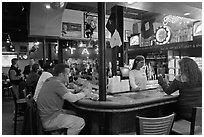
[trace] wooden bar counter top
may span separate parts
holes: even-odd
[[[149,107],[154,107],[152,106],[166,104],[176,102],[178,97],[178,92],[176,92],[172,95],[167,95],[166,93],[158,91],[160,89],[152,89],[150,90],[145,90],[137,92],[130,92],[120,93],[109,95],[107,95],[107,97],[106,101],[100,101],[92,100],[88,98],[82,99],[72,105],[76,106],[78,108],[91,111],[108,112],[121,112],[132,111]]]
[[[145,90],[137,92],[130,92],[118,93],[106,96],[106,101],[93,100],[89,98],[85,98],[76,102],[72,104],[76,109],[79,115],[85,119],[86,123],[85,131],[87,128],[89,134],[127,134],[131,132],[135,132],[135,115],[150,117],[155,117],[167,115],[173,112],[178,98],[178,91],[171,95],[168,95],[160,90],[162,89],[155,89]]]

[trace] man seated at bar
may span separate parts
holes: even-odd
[[[51,129],[53,130],[61,128],[67,128],[67,134],[78,134],[82,129],[85,125],[85,120],[77,116],[67,113],[68,111],[62,109],[64,101],[65,100],[69,101],[70,102],[75,102],[83,98],[91,92],[87,89],[89,88],[84,88],[82,92],[75,94],[72,93],[66,88],[65,83],[68,83],[69,69],[68,65],[62,64],[57,64],[54,68],[54,77],[51,77],[47,79],[44,83],[38,96],[37,103],[39,111],[43,126],[46,129]]]
[[[193,59],[186,57],[184,58],[182,58],[179,62],[180,71],[179,74],[178,74],[170,85],[163,79],[161,75],[158,78],[158,83],[160,84],[164,91],[166,93],[169,95],[178,90],[179,90],[178,107],[178,116],[187,120],[190,120],[192,111],[192,108],[198,106],[202,106],[202,73],[199,68],[197,64]]]
[[[137,91],[141,90],[146,89],[147,79],[145,71],[143,68],[143,67],[145,64],[145,58],[143,56],[139,55],[137,56],[136,56],[134,61],[132,69],[129,73],[129,77],[131,89],[133,91]]]
[[[48,61],[49,62],[46,62],[43,68],[44,71],[42,73],[37,83],[37,84],[33,98],[36,102],[37,100],[38,95],[40,91],[40,89],[41,89],[43,84],[46,80],[47,79],[54,76],[53,75],[52,72],[53,74],[53,70],[54,64],[52,62]]]
[[[40,75],[38,74],[39,68],[40,70],[39,64],[33,64],[32,67],[32,69],[28,76],[26,80],[26,86],[27,94],[29,91],[32,95],[33,96],[38,82]]]

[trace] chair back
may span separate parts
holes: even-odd
[[[190,134],[193,135],[194,135],[196,125],[197,126],[203,127],[202,126],[202,107],[194,107],[192,113],[192,118],[191,125]]]
[[[172,127],[175,115],[175,113],[172,114],[164,117],[151,118],[136,116],[136,133],[140,135],[169,135]]]

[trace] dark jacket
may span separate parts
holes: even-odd
[[[32,95],[34,95],[35,89],[37,85],[40,75],[34,72],[31,72],[28,76],[26,80],[26,87],[28,91],[32,93]]]
[[[29,101],[27,101],[28,106],[27,106],[24,117],[24,121],[22,130],[22,134],[25,135],[43,135],[44,133],[43,127],[41,121],[37,107],[37,105],[35,101],[34,101],[33,98],[29,99]]]
[[[11,70],[14,70],[16,72],[16,76],[20,76],[21,74],[21,70],[18,68],[12,65],[11,66],[9,70],[9,74],[8,72],[9,76],[9,77],[11,84],[19,85],[19,84],[22,80],[23,79],[16,80],[12,80],[11,77],[11,72],[10,74]]]

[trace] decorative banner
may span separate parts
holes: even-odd
[[[143,39],[147,39],[155,34],[154,33],[153,23],[155,19],[150,19],[152,20],[146,20],[142,21],[141,28],[141,37],[145,38]]]
[[[115,13],[111,13],[111,14],[106,25],[106,27],[111,34],[112,35],[111,38],[110,42],[111,48],[116,47],[114,46],[119,46],[119,48],[122,44],[121,38],[118,31],[117,32],[115,18]]]
[[[62,27],[61,36],[64,37],[70,37],[81,38],[82,37],[81,24],[71,23],[66,22],[62,22]]]
[[[115,17],[116,19],[115,15],[116,17],[115,13],[111,13],[111,15],[110,15],[106,25],[106,27],[111,34],[112,36],[116,28],[116,24],[115,19],[116,21]]]
[[[122,44],[122,42],[118,31],[117,30],[116,28],[115,31],[112,36],[110,42],[111,48],[116,47],[114,46],[119,46],[119,48]]]

